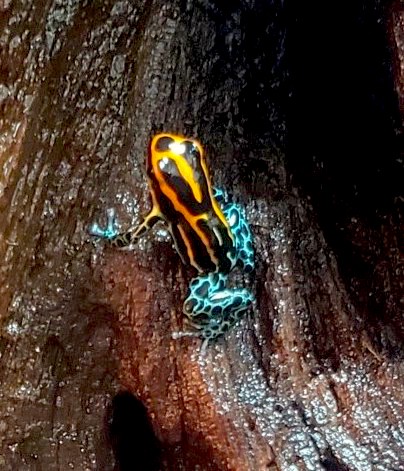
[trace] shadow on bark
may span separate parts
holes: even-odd
[[[109,435],[117,464],[120,471],[128,471],[136,469],[141,469],[145,471],[155,471],[160,469],[161,460],[160,455],[160,445],[154,434],[145,406],[129,392],[120,392],[112,400],[111,416],[109,426]]]

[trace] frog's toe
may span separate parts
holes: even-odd
[[[89,234],[98,237],[106,239],[112,239],[117,236],[116,221],[116,213],[114,208],[108,208],[107,211],[107,225],[104,230],[96,221],[90,225],[88,230]]]
[[[105,236],[105,230],[101,228],[98,224],[98,223],[95,222],[89,226],[88,231],[90,235],[97,237],[104,238]]]
[[[181,338],[188,337],[198,337],[201,335],[197,332],[185,331],[176,331],[171,334],[172,339],[177,340]]]

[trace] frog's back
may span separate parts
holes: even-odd
[[[198,142],[169,134],[159,134],[153,138],[149,152],[147,167],[148,177],[154,205],[158,207],[159,213],[167,223],[174,240],[176,248],[184,263],[193,265],[198,271],[206,273],[218,271],[224,273],[229,272],[234,265],[235,255],[235,248],[233,236],[228,223],[212,193],[210,181],[203,155],[203,150]]]

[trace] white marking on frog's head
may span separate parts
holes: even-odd
[[[180,143],[173,141],[175,142],[170,143],[169,145],[169,149],[175,154],[181,155],[185,153],[186,149],[186,147],[184,144]]]

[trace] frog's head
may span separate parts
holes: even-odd
[[[161,133],[153,137],[150,144],[149,153],[147,163],[147,171],[149,178],[158,183],[160,187],[166,187],[167,185],[177,194],[184,193],[191,190],[196,201],[201,202],[206,193],[209,180],[208,174],[205,162],[203,149],[200,143],[196,140],[168,133]]]

